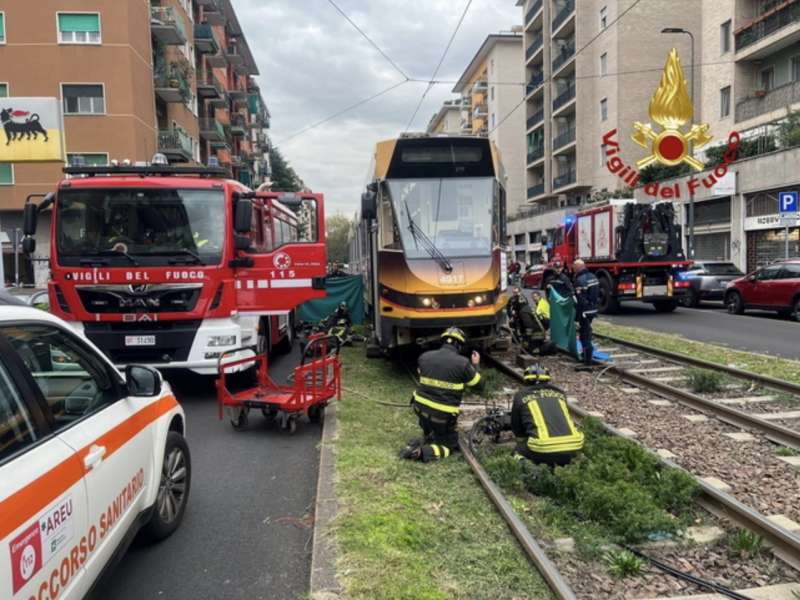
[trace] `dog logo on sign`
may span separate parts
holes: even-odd
[[[41,125],[39,115],[36,113],[31,114],[27,111],[9,108],[0,110],[0,118],[6,137],[6,145],[10,145],[11,141],[20,141],[24,138],[29,141],[32,135],[34,140],[38,139],[38,135],[42,134],[46,143],[48,140],[48,135],[46,129]]]
[[[283,252],[278,252],[273,258],[273,265],[278,269],[288,269],[292,265],[291,257],[287,253]]]

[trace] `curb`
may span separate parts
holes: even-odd
[[[337,413],[337,403],[332,403],[326,407],[320,446],[320,459],[315,513],[310,582],[310,595],[313,600],[332,600],[341,597],[342,589],[337,580],[335,567],[338,551],[332,524],[338,510],[338,504],[334,489],[335,467],[334,442],[338,432]]]

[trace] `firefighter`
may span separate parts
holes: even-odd
[[[514,286],[512,289],[512,296],[510,297],[506,307],[509,322],[509,326],[513,331],[518,332],[519,328],[519,312],[522,305],[528,302],[518,286]]]
[[[517,440],[515,458],[526,458],[538,464],[545,464],[552,467],[568,464],[578,451],[583,448],[584,435],[575,426],[570,416],[565,392],[551,384],[551,376],[546,369],[537,364],[527,367],[524,372],[525,382],[529,385],[518,392],[513,399],[511,415],[511,429]]]
[[[439,349],[426,352],[420,356],[418,362],[419,384],[413,395],[412,406],[424,435],[423,439],[414,440],[399,454],[402,458],[429,462],[447,458],[454,451],[458,450],[458,433],[456,428],[461,400],[466,388],[482,389],[484,383],[477,369],[480,363],[480,355],[473,350],[470,359],[460,354],[467,341],[463,331],[456,327],[450,327],[442,334],[443,344]]]
[[[584,365],[591,366],[593,354],[592,335],[592,322],[598,312],[599,302],[600,285],[596,276],[588,270],[583,260],[577,258],[573,264],[575,290],[576,296],[576,318],[579,328],[579,337],[582,347],[582,357]]]

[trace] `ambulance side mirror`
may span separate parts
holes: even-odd
[[[31,236],[36,233],[38,216],[38,206],[31,202],[25,203],[23,214],[23,232],[25,236]]]
[[[250,198],[242,198],[237,200],[234,206],[234,229],[236,233],[242,234],[246,234],[251,231],[252,223],[252,204]]]
[[[129,396],[146,397],[153,397],[157,396],[161,393],[162,383],[162,378],[160,373],[155,369],[151,367],[139,365],[128,365],[125,369],[125,377],[127,385],[127,392]]]

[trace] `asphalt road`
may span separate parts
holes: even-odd
[[[95,597],[115,600],[184,599],[295,599],[308,591],[312,542],[312,528],[319,460],[320,427],[301,419],[294,437],[268,423],[260,414],[251,412],[248,429],[236,433],[226,419],[219,422],[212,379],[185,372],[167,375],[187,415],[187,429],[193,469],[190,496],[183,524],[173,536],[156,546],[136,542],[110,575],[108,583]],[[299,359],[299,351],[296,347],[294,353],[286,357],[278,357],[270,371],[275,381],[282,382]]]
[[[705,303],[696,309],[680,307],[673,313],[665,314],[656,313],[652,305],[635,302],[623,303],[620,315],[603,315],[599,318],[616,324],[632,326],[659,332],[672,333],[694,340],[722,344],[737,349],[761,353],[767,353],[787,358],[800,359],[800,323],[789,319],[778,317],[775,313],[758,311],[749,311],[744,315],[730,315],[720,303]]]

